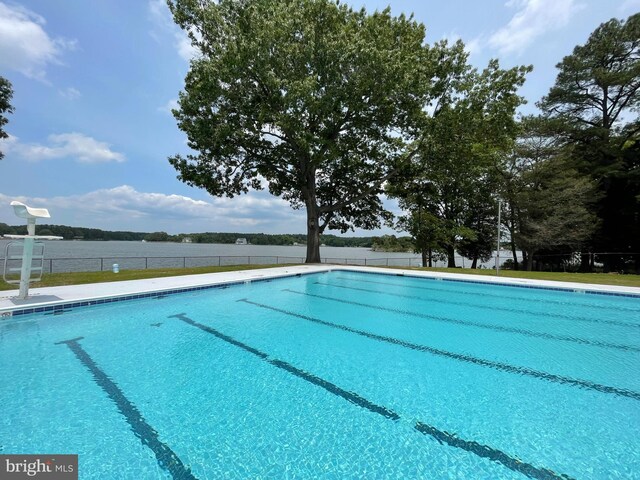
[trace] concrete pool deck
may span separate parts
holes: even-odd
[[[383,268],[333,265],[324,264],[320,265],[305,265],[179,276],[78,285],[36,288],[31,289],[29,298],[25,300],[17,299],[18,290],[0,291],[0,317],[10,317],[15,312],[36,308],[60,306],[72,303],[101,301],[107,299],[129,297],[136,295],[158,294],[191,288],[267,279],[289,276],[340,270],[428,278],[436,278],[488,284],[496,284],[535,288],[542,288],[606,294],[637,296],[640,300],[640,288],[633,287],[523,279],[489,276]]]

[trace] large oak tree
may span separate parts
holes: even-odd
[[[218,2],[195,0],[168,0],[175,20],[187,33],[201,54],[192,61],[175,114],[179,127],[188,135],[188,146],[196,153],[169,158],[184,183],[206,189],[213,196],[232,196],[263,188],[289,201],[293,208],[307,209],[307,262],[320,262],[319,235],[326,229],[375,228],[390,217],[380,199],[383,184],[414,154],[420,143],[426,106],[436,90],[443,87],[441,70],[446,69],[447,50],[434,50],[424,43],[424,26],[404,16],[393,17],[388,10],[371,14],[328,0],[222,0]]]

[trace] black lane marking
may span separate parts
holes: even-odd
[[[481,457],[500,463],[510,469],[522,473],[530,478],[541,479],[557,479],[559,478],[568,479],[572,478],[564,474],[559,474],[547,469],[535,467],[494,448],[472,441],[468,441],[458,437],[454,434],[444,431],[440,431],[429,425],[418,421],[415,426],[416,430],[423,434],[431,436],[440,442],[472,452]]]
[[[506,298],[501,295],[484,292],[461,291],[457,289],[430,287],[432,286],[405,285],[391,282],[387,282],[340,276],[334,278],[351,281],[369,283],[399,287],[442,292],[449,292],[457,294],[466,295],[497,298],[503,300]],[[608,310],[617,310],[638,313],[640,309],[623,307],[624,306],[610,306],[586,303],[578,302],[566,302],[558,300],[549,299],[545,299],[544,303],[556,304],[564,307],[568,307],[572,305],[576,305],[584,307]],[[513,296],[509,295],[508,300],[520,300],[530,302],[538,302],[540,300],[522,296]],[[419,277],[409,277],[409,278],[422,281],[427,280]],[[569,290],[565,293],[571,293]]]
[[[496,310],[514,313],[548,317],[574,321],[603,324],[607,324],[626,327],[640,328],[640,324],[601,319],[593,319],[555,313],[545,312],[537,312],[523,309],[495,306],[484,305],[476,303],[471,303],[459,302],[442,298],[427,298],[414,295],[399,294],[395,293],[356,287],[327,283],[317,282],[316,280],[315,284],[319,285],[352,290],[417,300],[445,304],[484,309],[492,311]]]
[[[196,480],[189,468],[185,466],[177,455],[173,452],[169,446],[159,440],[157,432],[149,425],[135,405],[126,397],[122,391],[94,361],[78,342],[84,337],[78,337],[73,339],[57,342],[56,344],[65,344],[75,355],[78,359],[92,374],[95,381],[116,405],[118,409],[130,425],[132,430],[142,443],[152,450],[160,467],[167,471],[177,480]]]
[[[156,322],[158,323],[154,323],[150,324],[150,326],[159,327],[162,325],[162,322]]]
[[[436,321],[480,328],[538,338],[548,340],[565,341],[579,344],[629,351],[640,352],[640,347],[631,346],[598,341],[560,335],[556,335],[544,332],[536,332],[518,328],[508,327],[497,325],[490,325],[479,322],[469,321],[405,310],[373,305],[332,297],[304,292],[288,289],[282,289],[286,292],[352,305],[384,311],[417,317]]]
[[[246,351],[258,357],[276,367],[284,370],[298,377],[324,389],[333,394],[339,396],[352,403],[373,412],[393,420],[397,420],[400,418],[398,414],[384,407],[375,404],[361,397],[355,393],[344,390],[336,385],[314,375],[299,369],[288,363],[278,359],[270,358],[267,354],[245,344],[211,327],[197,322],[189,318],[183,313],[169,316],[169,318],[176,318],[186,323],[213,335],[222,340]]]
[[[386,407],[378,405],[353,392],[348,392],[328,381],[300,369],[284,361],[271,358],[265,353],[228,336],[211,327],[192,320],[184,313],[168,316],[177,319],[198,328],[248,352],[253,354],[272,365],[286,371],[354,404],[392,420],[397,421],[401,419],[399,415]],[[536,467],[504,452],[476,442],[462,439],[455,434],[440,430],[432,426],[419,421],[414,424],[414,429],[421,433],[432,437],[440,443],[472,453],[480,457],[488,459],[531,478],[542,480],[573,480],[568,475],[558,474],[549,469]]]
[[[252,301],[246,298],[237,301],[250,304],[259,307],[333,328],[356,334],[364,337],[443,357],[515,374],[528,376],[552,382],[629,398],[640,401],[640,392],[605,385],[585,380],[571,378],[529,368],[504,363],[447,351],[424,345],[416,344],[391,337],[384,336],[334,323],[309,316]]]

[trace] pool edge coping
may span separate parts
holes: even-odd
[[[334,271],[350,271],[364,273],[462,282],[559,291],[640,298],[640,287],[632,287],[555,281],[483,276],[443,272],[422,271],[364,266],[351,266],[327,264],[314,264],[282,267],[166,277],[89,284],[39,288],[33,289],[34,296],[18,304],[13,302],[18,290],[6,290],[0,298],[0,320],[33,313],[40,313],[77,307],[154,297],[198,290],[218,288],[223,286]],[[46,296],[50,300],[38,301]]]

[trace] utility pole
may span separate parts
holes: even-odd
[[[499,272],[500,250],[500,238],[501,216],[501,201],[499,198],[498,203],[498,210],[497,233],[497,240],[496,263],[496,275],[499,276]]]

